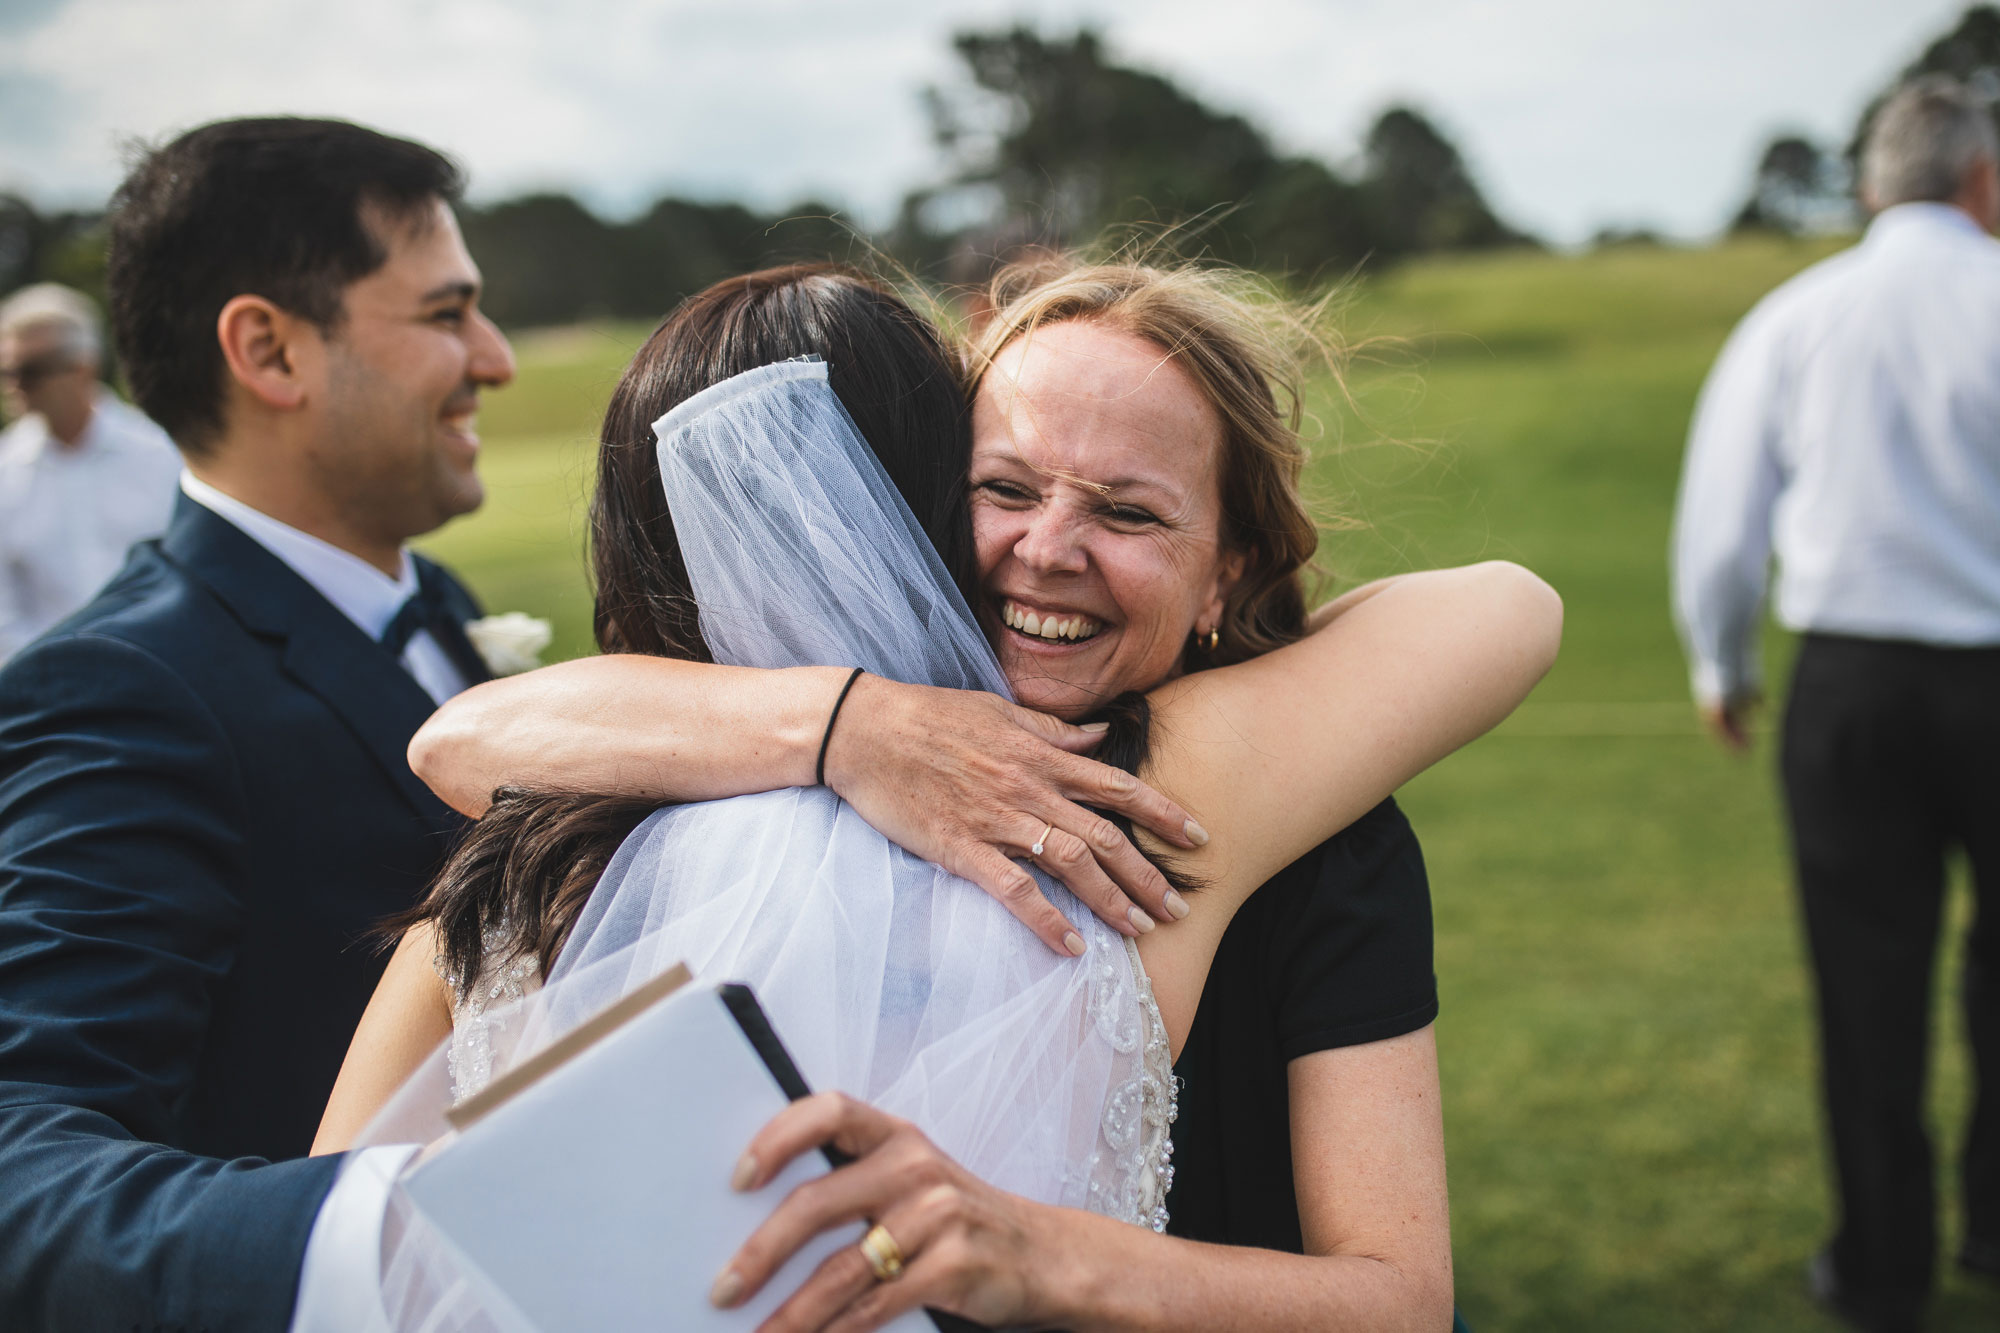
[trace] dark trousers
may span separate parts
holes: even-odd
[[[1932,1285],[1936,1254],[1934,1171],[1923,1108],[1933,967],[1941,924],[1946,850],[1962,845],[1971,863],[1979,904],[1966,949],[1962,999],[1972,1051],[1976,1098],[1960,1165],[1968,1238],[2000,1243],[2000,648],[1944,649],[1906,643],[1810,635],[1802,646],[1785,716],[1781,764],[1807,937],[1818,988],[1823,1090],[1840,1214],[1831,1252],[1839,1279],[1856,1292],[1919,1301]]]

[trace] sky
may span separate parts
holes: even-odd
[[[888,220],[903,192],[941,172],[918,99],[925,85],[959,86],[950,33],[1026,20],[1055,35],[1094,25],[1118,60],[1159,71],[1217,107],[1249,116],[1285,150],[1346,162],[1378,111],[1400,100],[1421,107],[1456,141],[1501,216],[1558,243],[1580,243],[1602,226],[1646,227],[1691,240],[1716,233],[1741,201],[1763,144],[1783,130],[1843,145],[1864,103],[1964,9],[1964,0],[1232,0],[391,0],[0,0],[0,185],[47,206],[97,205],[120,177],[124,146],[225,116],[282,112],[351,118],[443,147],[469,167],[478,201],[544,188],[570,190],[610,217],[637,211],[664,192],[778,208],[812,197],[844,210],[864,227]]]

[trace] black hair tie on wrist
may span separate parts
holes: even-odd
[[[824,731],[816,762],[815,777],[816,785],[826,785],[824,768],[834,726],[846,699],[856,681],[865,672],[863,667],[855,667],[848,677],[834,704]]]

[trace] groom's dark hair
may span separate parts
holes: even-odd
[[[257,294],[332,334],[342,323],[345,288],[381,267],[389,253],[364,212],[421,226],[431,201],[457,202],[464,177],[451,159],[428,147],[338,120],[266,118],[221,121],[197,128],[143,154],[112,198],[107,301],[113,337],[133,398],[188,454],[198,456],[222,430],[226,367],[216,333],[218,313],[236,295]]]

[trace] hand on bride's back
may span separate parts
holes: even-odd
[[[1081,951],[1069,924],[1015,858],[1028,858],[1063,883],[1103,921],[1128,936],[1186,914],[1163,877],[1116,826],[1084,805],[1118,812],[1178,847],[1194,847],[1188,812],[1129,774],[1083,756],[1103,735],[987,694],[904,684],[872,676],[860,677],[841,710],[825,751],[825,781],[874,827],[899,845],[979,885],[1059,953]]]

